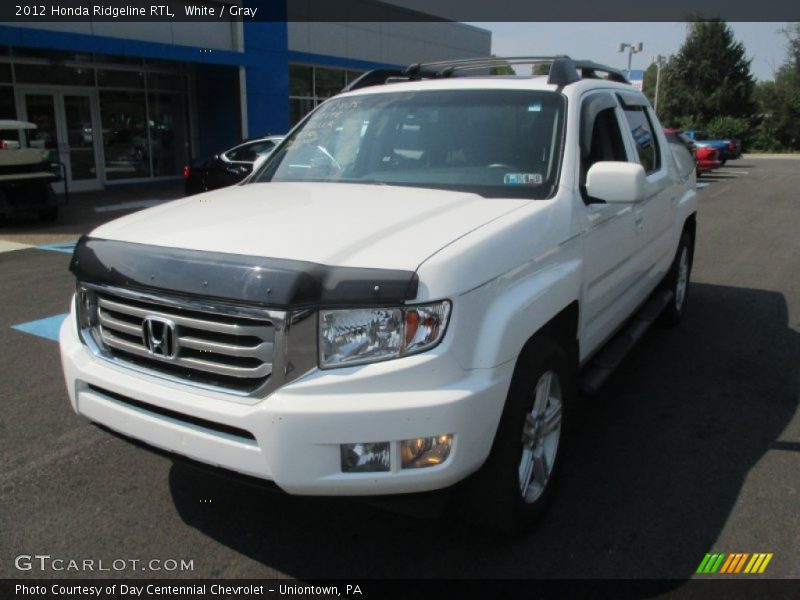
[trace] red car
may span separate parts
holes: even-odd
[[[698,176],[702,173],[709,172],[720,167],[722,164],[719,157],[719,152],[715,149],[711,147],[697,146],[692,139],[675,129],[663,128],[667,139],[671,143],[683,144],[691,153],[695,160],[696,166],[696,172]]]
[[[695,158],[697,166],[697,174],[709,172],[720,167],[722,164],[719,157],[719,153],[716,149],[709,147],[701,147],[697,146],[695,153]]]

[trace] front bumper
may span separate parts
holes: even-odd
[[[445,343],[428,353],[370,365],[310,373],[263,398],[244,398],[173,382],[134,371],[95,356],[78,338],[74,310],[60,330],[62,364],[72,408],[79,414],[110,429],[163,450],[226,469],[272,481],[288,493],[316,495],[377,495],[427,491],[450,486],[478,469],[488,455],[500,417],[513,370],[513,362],[496,368],[466,371],[456,364]],[[392,441],[392,471],[377,473],[341,473],[340,444]],[[451,455],[440,465],[417,469],[400,469],[399,440],[454,434]]]

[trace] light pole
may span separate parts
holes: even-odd
[[[634,43],[622,43],[618,44],[618,52],[623,52],[627,47],[628,51],[628,55],[627,70],[630,74],[632,56],[633,54],[641,52],[643,48],[643,42],[636,42]]]
[[[667,63],[668,57],[661,55],[657,55],[653,57],[652,62],[656,64],[657,68],[656,77],[656,83],[654,101],[654,111],[657,116],[658,110],[659,89],[660,79],[660,74],[662,67]]]

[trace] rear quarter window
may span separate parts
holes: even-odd
[[[626,107],[624,111],[636,148],[639,160],[645,170],[648,174],[656,171],[660,168],[662,159],[659,146],[656,137],[655,132],[649,117],[644,107],[638,106]]]

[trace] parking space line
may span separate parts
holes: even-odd
[[[0,240],[0,253],[7,252],[24,249],[33,247],[31,245],[8,241]]]
[[[70,241],[68,242],[62,242],[50,244],[45,244],[36,246],[37,249],[45,250],[69,254],[72,254],[77,243],[77,241]]]
[[[696,189],[703,189],[709,186],[711,184],[708,182],[698,182],[696,185]]]
[[[133,208],[146,208],[158,205],[168,201],[168,200],[153,199],[149,200],[145,200],[126,202],[94,207],[94,211],[99,213],[125,210]]]
[[[11,326],[13,329],[50,340],[57,341],[59,330],[63,321],[68,316],[68,312],[49,317]]]

